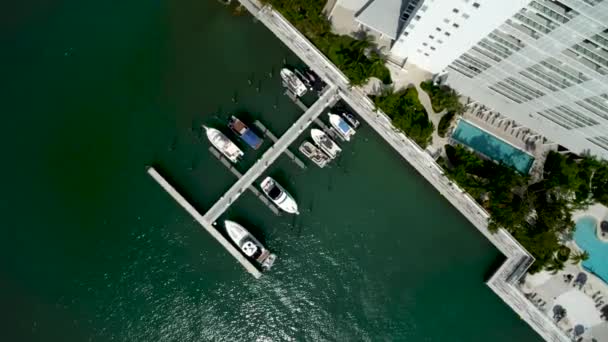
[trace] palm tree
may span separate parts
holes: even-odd
[[[559,271],[563,270],[565,266],[564,262],[556,258],[553,258],[546,267],[547,271],[549,271],[553,274],[557,274]]]
[[[572,263],[573,264],[577,264],[581,262],[589,259],[589,253],[586,251],[582,251],[584,252],[575,253],[571,255],[570,259]]]

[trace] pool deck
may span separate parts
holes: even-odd
[[[294,27],[276,11],[269,7],[263,7],[257,0],[239,0],[254,16],[272,32],[304,62],[329,84],[334,84],[341,98],[373,129],[428,181],[484,235],[500,251],[507,257],[507,261],[503,263],[486,284],[540,335],[547,341],[570,341],[570,339],[550,318],[527,299],[516,284],[534,261],[533,257],[506,231],[502,229],[493,234],[487,230],[489,214],[464,191],[451,182],[444,174],[441,168],[432,157],[391,124],[391,120],[382,112],[378,111],[362,89],[351,86],[346,76]]]
[[[458,118],[456,121],[456,129],[462,120],[463,121],[472,126],[491,136],[496,139],[527,155],[532,158],[532,162],[527,168],[526,172],[523,172],[514,165],[507,164],[506,161],[500,161],[515,169],[524,174],[528,174],[530,171],[535,160],[535,156],[523,149],[522,149],[497,135],[496,135],[485,129],[479,125],[464,118]],[[474,150],[476,154],[477,153],[490,160],[497,161],[497,158],[487,155],[476,148],[472,146],[466,141],[461,141],[454,137],[455,129],[450,136],[450,139],[456,143],[464,145],[469,148]]]
[[[462,117],[479,128],[531,155],[535,158],[529,173],[531,177],[530,182],[536,182],[542,178],[543,168],[544,162],[549,151],[557,150],[557,144],[549,141],[543,142],[543,137],[527,128],[519,125],[515,122],[475,103],[468,105],[466,110]],[[452,129],[457,125],[453,124]],[[450,136],[452,131],[450,130]]]
[[[608,284],[591,272],[587,270],[580,264],[573,265],[568,261],[564,269],[554,274],[548,271],[543,271],[533,275],[528,275],[521,286],[522,292],[535,295],[531,302],[548,315],[552,315],[552,310],[555,304],[563,305],[562,299],[565,294],[574,290],[580,292],[579,296],[586,296],[594,301],[600,298],[608,298]],[[608,208],[600,204],[590,205],[586,210],[579,210],[572,214],[575,222],[584,217],[592,217],[598,221],[608,217]],[[598,341],[608,341],[608,322],[603,322],[589,326],[583,335],[583,341],[587,342],[594,338]],[[573,287],[572,282],[565,281],[564,276],[569,275],[575,276],[583,271],[587,276],[587,283],[581,287]],[[599,315],[599,309],[593,305],[582,308],[577,307],[571,309],[565,304],[566,311],[586,311],[585,315]],[[568,316],[558,326],[567,331],[574,324],[581,323]],[[573,251],[582,251],[573,240],[565,243]],[[570,305],[585,305],[584,301],[578,301],[579,304],[570,303]]]

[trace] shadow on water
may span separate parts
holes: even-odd
[[[489,266],[486,270],[483,275],[483,281],[486,282],[489,280],[502,265],[506,260],[506,258],[503,254],[498,254],[490,264]]]

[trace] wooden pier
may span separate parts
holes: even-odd
[[[274,143],[278,140],[276,136],[263,125],[260,121],[256,120],[254,123],[255,126],[262,131],[262,133],[266,136]],[[284,152],[286,156],[287,156],[297,165],[304,170],[307,166],[293,153],[288,149],[287,148]]]
[[[243,175],[231,164],[231,162],[221,155],[219,151],[210,145],[209,150],[216,158],[220,160],[222,164],[228,168],[230,172],[236,176],[239,180]],[[278,208],[268,200],[268,198],[262,193],[252,184],[248,189],[259,199],[276,215],[280,215],[280,212]]]
[[[213,226],[211,222],[206,221],[202,215],[171,185],[152,167],[148,167],[147,171],[150,176],[179,204],[214,238],[233,256],[234,256],[243,267],[256,278],[260,278],[262,274],[258,268],[248,259],[229,241]]]

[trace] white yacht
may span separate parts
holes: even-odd
[[[217,149],[228,159],[233,163],[236,163],[244,154],[233,142],[217,129],[207,127],[203,125],[207,136],[212,145]]]
[[[331,124],[335,129],[346,141],[350,141],[350,138],[357,132],[340,116],[335,114],[329,113],[329,120]]]
[[[320,148],[332,159],[336,158],[338,154],[342,151],[340,147],[333,141],[328,137],[326,133],[321,130],[317,129],[311,129],[311,136],[316,145]]]
[[[276,255],[267,250],[260,242],[243,227],[237,223],[232,221],[227,220],[224,222],[228,234],[232,240],[240,249],[245,255],[253,259],[260,264],[263,270],[269,270],[276,259]]]
[[[273,201],[276,205],[284,211],[288,213],[295,214],[299,214],[298,210],[298,206],[296,202],[292,196],[280,185],[276,181],[270,177],[266,177],[260,184],[261,188],[267,197]]]
[[[326,166],[331,160],[324,152],[311,143],[305,140],[299,148],[299,151],[307,157],[312,161],[318,166],[322,168]]]
[[[283,81],[284,86],[285,86],[294,94],[298,97],[302,96],[307,92],[307,88],[305,84],[298,78],[296,74],[287,68],[283,68],[280,72],[281,77]]]

